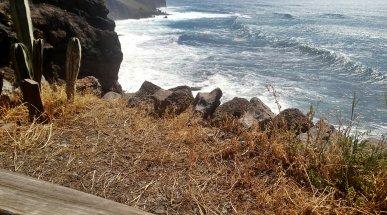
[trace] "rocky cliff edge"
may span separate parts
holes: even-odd
[[[33,0],[30,6],[34,29],[34,34],[36,38],[42,38],[46,41],[45,50],[45,70],[44,74],[47,79],[52,79],[56,77],[64,78],[65,52],[68,40],[72,37],[79,37],[82,47],[82,58],[79,78],[91,75],[99,79],[104,91],[113,90],[117,91],[119,89],[118,78],[118,73],[123,57],[120,44],[117,33],[114,32],[115,26],[114,21],[107,17],[109,12],[105,5],[104,0],[79,0],[75,1],[59,0]],[[0,0],[0,67],[9,66],[10,62],[10,47],[16,40],[16,36],[10,18],[8,1],[4,0]]]

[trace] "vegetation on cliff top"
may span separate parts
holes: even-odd
[[[106,101],[89,94],[83,95],[76,94],[74,103],[67,103],[64,88],[54,91],[43,85],[43,99],[45,108],[52,121],[46,125],[29,123],[27,110],[23,105],[12,108],[2,108],[0,118],[0,167],[100,196],[158,214],[279,214],[310,214],[319,213],[342,214],[370,214],[386,212],[387,181],[385,141],[371,147],[353,136],[344,136],[325,144],[319,139],[305,145],[295,138],[293,132],[277,131],[273,133],[263,132],[258,129],[245,129],[232,120],[228,121],[217,127],[190,120],[192,114],[189,110],[176,117],[171,116],[159,118],[149,115],[147,108],[127,108],[127,100]]]

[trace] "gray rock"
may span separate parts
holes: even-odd
[[[300,139],[302,143],[307,144],[305,143],[316,142],[322,142],[327,143],[335,138],[337,138],[336,131],[336,130],[333,125],[332,126],[326,118],[321,118],[313,127],[312,126],[308,132],[309,133],[304,133],[300,134]]]
[[[222,96],[222,92],[220,88],[215,89],[209,93],[198,93],[194,100],[193,106],[194,104],[193,110],[202,114],[203,118],[207,118],[212,117],[212,116],[216,109],[220,104],[220,99]]]
[[[253,125],[257,125],[261,127],[263,129],[265,129],[265,125],[272,119],[275,117],[274,113],[272,112],[270,108],[266,105],[259,99],[255,97],[253,97],[250,101],[245,115],[241,118],[241,123],[245,125],[245,126],[249,128],[253,126]]]
[[[122,96],[122,95],[118,93],[114,92],[109,92],[105,94],[102,98],[102,99],[107,100],[117,100],[123,97]]]
[[[217,121],[222,121],[228,118],[241,118],[245,114],[250,103],[247,99],[235,97],[231,100],[227,102],[226,102],[217,108],[214,114],[214,120]]]
[[[191,91],[190,87],[186,86],[181,86],[167,90],[159,89],[156,93],[152,95],[152,98],[154,102],[154,109],[156,113],[160,116],[164,115],[165,113],[174,114],[178,115],[185,111],[192,103],[193,99],[192,91]]]
[[[129,98],[128,103],[128,107],[134,108],[133,107],[146,104],[153,103],[151,97],[154,94],[159,90],[162,88],[148,81],[144,81],[139,90],[132,96]]]
[[[166,90],[150,82],[145,81],[137,92],[130,96],[128,103],[128,107],[143,106],[150,105],[154,107],[154,111],[160,116],[162,116],[166,113],[178,115],[185,111],[192,103],[193,97],[190,87],[186,86],[181,86],[173,88]]]
[[[279,129],[293,130],[297,133],[295,134],[303,133],[307,132],[312,126],[313,128],[313,122],[298,109],[294,108],[289,108],[279,113],[273,120],[273,124],[274,128]]]
[[[101,85],[98,80],[98,79],[92,76],[87,76],[87,77],[80,79],[76,80],[76,89],[80,94],[91,93],[97,96],[101,96],[102,94],[102,89]]]
[[[20,103],[21,103],[22,94],[19,88],[14,88],[10,82],[5,79],[3,79],[2,82],[2,86],[0,98],[0,106],[14,106]]]

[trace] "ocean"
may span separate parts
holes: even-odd
[[[135,92],[146,79],[166,89],[180,85],[199,87],[205,93],[219,86],[223,92],[222,102],[237,97],[249,98],[258,97],[276,113],[287,108],[296,107],[307,113],[312,105],[317,117],[327,117],[333,125],[347,124],[351,117],[353,96],[357,98],[355,113],[359,131],[369,132],[369,136],[379,137],[387,134],[387,0],[367,0],[262,0],[167,0],[168,7],[161,9],[168,13],[168,19],[163,16],[148,19],[116,21],[116,30],[119,35],[124,56],[119,75],[119,81],[126,91]]]

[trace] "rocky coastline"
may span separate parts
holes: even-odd
[[[164,15],[166,14],[157,8],[166,7],[166,0],[106,0],[106,5],[109,11],[108,17],[115,20],[124,19],[133,19],[148,18],[157,15]]]

